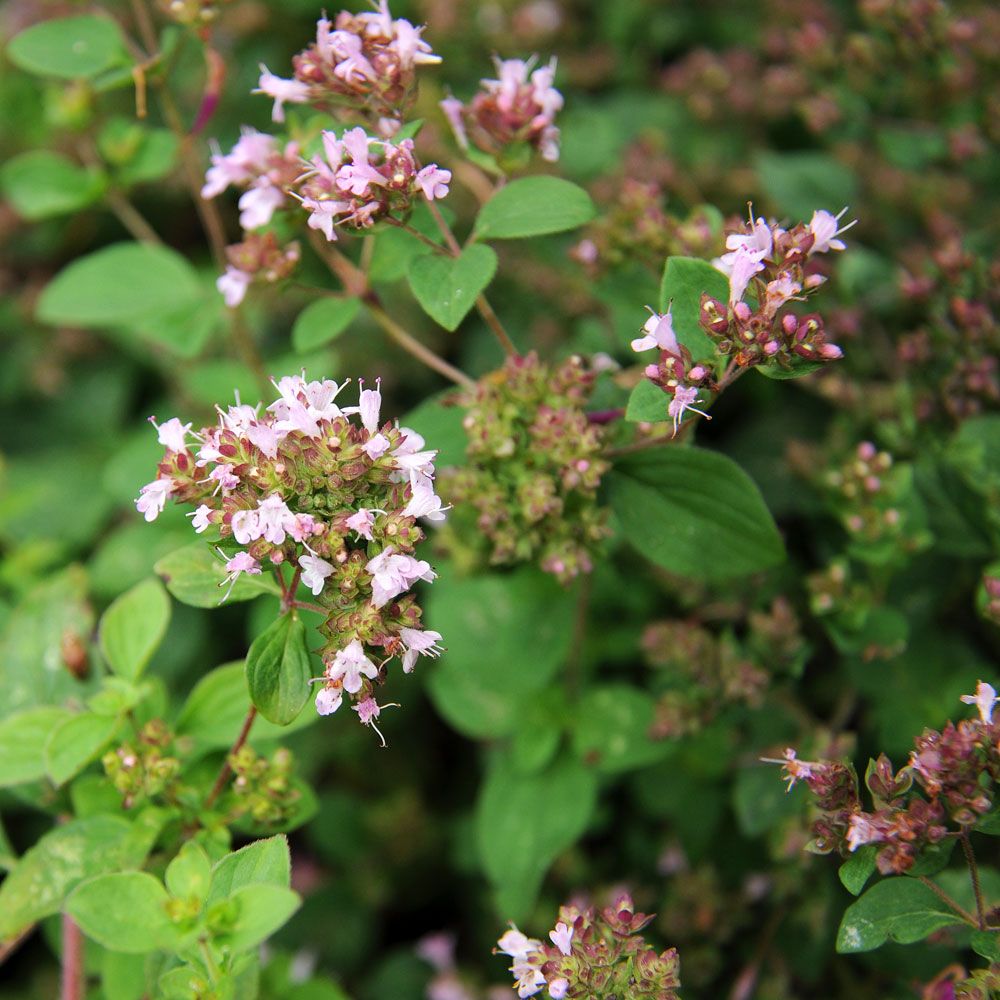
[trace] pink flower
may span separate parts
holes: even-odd
[[[564,978],[559,978],[552,981],[549,985],[549,996],[555,1000],[562,1000],[566,997],[569,987],[569,981]]]
[[[249,128],[244,128],[241,136],[229,154],[213,153],[210,166],[206,174],[206,182],[201,191],[201,196],[206,199],[214,197],[231,185],[246,183],[267,170],[269,158],[276,150],[276,138]]]
[[[964,704],[976,705],[982,722],[986,725],[991,725],[993,713],[997,700],[997,692],[991,685],[980,680],[977,684],[975,695],[963,695],[960,699]]]
[[[182,425],[178,418],[172,418],[161,425],[157,425],[155,418],[151,415],[148,419],[158,433],[158,443],[174,453],[179,453],[187,451],[186,437],[192,427],[191,423]]]
[[[765,268],[760,256],[741,249],[730,255],[732,259],[729,273],[730,287],[730,305],[741,301],[751,278]]]
[[[673,423],[673,435],[676,435],[685,411],[690,410],[699,414],[709,420],[711,416],[691,404],[701,401],[697,399],[698,388],[679,385],[675,390],[673,398],[668,406],[668,413]]]
[[[252,93],[262,93],[275,99],[272,114],[272,120],[279,122],[285,122],[284,103],[308,103],[310,92],[309,85],[297,80],[280,78],[270,72],[262,63],[260,67],[261,73],[258,86]]]
[[[424,27],[416,27],[406,19],[400,18],[393,23],[395,37],[389,47],[395,50],[403,67],[409,68],[414,65],[424,65],[440,63],[441,57],[433,53],[430,45],[420,37]]]
[[[545,977],[537,967],[527,964],[515,964],[511,970],[514,976],[519,998],[523,1000],[538,993],[546,983]]]
[[[226,306],[230,308],[235,308],[242,302],[253,277],[251,274],[229,265],[223,274],[216,280],[216,286],[219,292],[223,295]]]
[[[216,493],[221,489],[224,491],[230,491],[239,486],[240,481],[234,472],[234,467],[230,464],[224,463],[218,465],[209,475],[206,479],[217,481],[217,486],[214,492]]]
[[[238,510],[231,516],[230,526],[234,537],[241,545],[247,545],[261,537],[262,529],[258,512],[254,510]]]
[[[678,342],[673,328],[671,311],[668,307],[667,313],[659,314],[650,309],[651,314],[643,326],[646,336],[632,340],[631,345],[633,351],[640,352],[656,347],[678,356],[680,351]]]
[[[278,432],[272,424],[266,423],[255,423],[246,430],[246,438],[267,457],[272,459],[276,457],[280,440]]]
[[[430,164],[422,168],[416,175],[415,181],[429,201],[445,197],[449,190],[448,186],[452,176],[451,171],[440,168],[435,164]]]
[[[424,517],[431,521],[444,521],[446,508],[442,508],[440,499],[430,486],[417,485],[412,488],[412,497],[403,510],[401,515],[415,518]]]
[[[317,596],[322,592],[325,581],[333,572],[333,565],[315,555],[301,555],[298,561],[303,570],[301,578],[303,584],[310,589],[313,595]]]
[[[361,448],[373,462],[378,460],[388,451],[391,446],[391,442],[383,434],[379,433],[370,438]]]
[[[551,940],[563,955],[568,956],[571,954],[571,943],[573,935],[573,929],[564,922],[560,921],[549,934]]]
[[[320,687],[315,700],[315,705],[317,713],[322,716],[326,716],[335,713],[342,703],[342,690],[340,686]]]
[[[349,82],[352,78],[361,81],[376,79],[376,73],[370,62],[362,53],[362,39],[358,36],[346,31],[334,31],[330,37],[333,51],[338,61],[334,69],[334,76]]]
[[[201,533],[207,529],[212,523],[213,508],[209,507],[208,505],[202,504],[193,512],[186,515],[192,518],[192,525],[197,533]]]
[[[726,240],[726,246],[730,253],[725,254],[720,258],[723,263],[732,265],[738,253],[746,253],[761,259],[769,256],[773,249],[773,236],[770,228],[763,217],[754,220],[751,209],[747,234],[730,234]]]
[[[289,535],[297,542],[301,543],[316,533],[317,523],[314,517],[308,514],[296,513],[286,524],[286,529]]]
[[[850,851],[855,851],[858,847],[881,839],[881,832],[864,813],[856,813],[850,818],[846,840]]]
[[[845,206],[838,215],[834,216],[829,212],[824,210],[815,211],[809,224],[809,228],[815,238],[810,253],[823,253],[833,250],[843,251],[847,245],[837,237],[857,224],[857,219],[838,229],[838,223],[847,210]]]
[[[135,502],[137,510],[144,515],[144,519],[148,522],[153,522],[164,509],[167,497],[173,493],[174,487],[173,479],[168,478],[159,478],[141,487],[140,496]]]
[[[512,923],[510,928],[498,941],[498,951],[509,956],[514,959],[515,963],[525,961],[530,952],[537,951],[542,947],[542,942],[528,937],[517,929]]]
[[[274,493],[260,502],[258,509],[259,524],[262,537],[271,544],[280,545],[284,543],[286,536],[286,532],[295,527],[295,516],[278,493]]]
[[[463,103],[453,96],[449,96],[438,103],[444,113],[459,145],[463,150],[468,148],[468,139],[462,115],[464,108]]]
[[[227,575],[224,580],[220,582],[219,587],[229,585],[225,594],[219,603],[224,603],[228,598],[239,576],[244,573],[251,575],[261,575],[260,563],[246,552],[239,552],[225,563],[225,568]],[[223,551],[219,549],[220,555]]]
[[[396,554],[393,546],[389,546],[366,564],[366,570],[372,575],[373,606],[380,609],[393,598],[407,590],[418,580],[432,581],[436,576],[428,563],[407,555]]]
[[[377,677],[378,671],[375,665],[366,657],[361,643],[355,638],[345,648],[337,652],[332,662],[326,667],[325,676],[328,681],[341,681],[344,689],[352,694],[358,692],[362,685],[362,676],[372,679]]]
[[[281,189],[272,184],[264,177],[241,195],[238,204],[241,211],[239,219],[241,227],[247,230],[255,229],[265,225],[270,221],[275,211],[283,205],[285,197]]]
[[[400,631],[400,637],[408,650],[402,655],[402,665],[404,672],[408,673],[413,671],[418,655],[425,655],[436,659],[444,650],[438,645],[442,637],[440,633],[432,630],[419,630],[404,627]]]
[[[359,412],[363,426],[368,430],[369,434],[375,435],[379,428],[379,418],[382,399],[380,391],[380,379],[376,379],[376,389],[372,390],[361,389],[359,396]]]
[[[374,524],[374,514],[372,510],[362,508],[358,512],[347,518],[346,525],[350,530],[354,531],[364,538],[370,541],[373,539],[372,529]]]

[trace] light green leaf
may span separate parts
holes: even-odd
[[[610,478],[610,502],[621,522],[624,535],[647,559],[677,574],[703,580],[719,580],[759,571],[783,561],[785,553],[781,538],[756,485],[729,457],[707,450],[683,447],[669,447],[620,459]]]
[[[45,764],[48,775],[57,786],[62,785],[77,774],[101,753],[112,740],[120,725],[120,718],[87,712],[67,719],[51,731],[45,745]]]
[[[287,922],[302,903],[298,894],[289,889],[269,884],[254,884],[241,887],[229,897],[238,906],[238,915],[234,926],[229,932],[217,937],[217,943],[227,946],[235,952],[245,951],[261,943]]]
[[[207,902],[211,904],[228,898],[234,893],[248,886],[261,884],[286,888],[290,887],[291,866],[288,842],[284,835],[279,835],[259,840],[221,858],[213,868],[210,889]]]
[[[212,873],[212,866],[208,856],[203,847],[195,841],[186,841],[168,865],[164,876],[166,888],[171,895],[180,899],[194,899],[204,902],[208,896]]]
[[[694,360],[710,359],[715,357],[716,350],[714,343],[702,329],[700,323],[702,294],[706,293],[726,304],[729,297],[729,285],[727,277],[706,261],[690,257],[672,256],[666,260],[660,288],[660,313],[666,312],[670,306],[674,330],[679,342],[690,351]]]
[[[0,887],[0,939],[14,936],[35,921],[59,911],[67,893],[83,879],[120,868],[131,859],[129,846],[130,824],[125,819],[114,816],[95,816],[90,818],[71,821],[45,834],[22,858]]]
[[[360,309],[360,300],[356,297],[340,298],[324,297],[309,304],[297,317],[292,329],[292,344],[296,351],[303,352],[311,351],[328,343],[340,335],[355,319]]]
[[[141,955],[133,955],[105,950],[101,958],[101,986],[105,1000],[141,1000],[150,993],[146,976],[146,959]]]
[[[573,749],[583,762],[604,774],[616,774],[650,764],[666,756],[673,747],[665,740],[654,742],[648,735],[654,719],[655,705],[652,696],[646,692],[626,684],[610,684],[591,688],[576,707],[574,713]]]
[[[84,169],[60,154],[45,150],[35,150],[20,155],[9,160],[0,171],[0,189],[20,216],[28,221],[36,221],[77,211],[99,201],[106,183],[98,173]]]
[[[45,745],[54,728],[72,717],[69,712],[60,708],[44,706],[16,712],[0,722],[0,787],[8,787],[40,779],[46,775]]]
[[[114,601],[101,618],[99,629],[99,639],[102,652],[108,664],[116,674],[130,680],[137,680],[162,641],[170,621],[170,601],[160,581],[155,578],[147,578]]]
[[[456,330],[475,303],[478,297],[491,281],[497,269],[497,256],[489,246],[474,244],[466,248],[457,258],[441,255],[418,256],[412,261],[409,271],[410,287],[424,311],[441,326],[450,331]]]
[[[596,803],[596,777],[579,763],[569,759],[557,760],[544,771],[528,774],[517,771],[506,756],[497,756],[481,789],[476,808],[476,832],[479,851],[485,871],[511,909],[508,915],[514,920],[521,919],[533,903],[544,874],[558,855],[576,842],[586,829]]]
[[[442,565],[439,577],[427,597],[427,623],[447,637],[448,650],[430,674],[429,691],[436,708],[456,730],[475,739],[508,735],[516,729],[519,707],[531,701],[536,693],[546,686],[563,664],[571,639],[574,596],[541,571],[527,566],[512,573],[460,577],[451,566]],[[523,646],[524,636],[531,636],[530,646]]]
[[[121,872],[96,876],[83,882],[71,893],[66,902],[66,911],[77,923],[87,936],[112,951],[136,954],[170,948],[178,942],[180,935],[168,916],[167,906],[169,898],[161,882],[151,874],[144,872]]]
[[[129,242],[111,245],[74,261],[56,275],[43,291],[38,303],[36,313],[38,320],[52,324],[66,324],[85,327],[127,326],[162,312],[177,310],[186,303],[202,300],[202,289],[196,273],[185,258],[169,248]]]
[[[540,176],[514,180],[502,187],[480,210],[475,223],[475,234],[482,239],[514,239],[555,233],[577,228],[595,217],[596,210],[590,196],[583,188],[561,178]]]
[[[195,607],[212,608],[220,604],[227,591],[225,565],[205,542],[196,542],[173,552],[159,560],[153,570],[160,576],[170,593],[181,602]],[[268,572],[258,576],[240,575],[226,598],[226,604],[249,600],[263,593],[279,594],[280,590]]]
[[[306,631],[304,623],[294,613],[282,615],[251,644],[246,661],[246,676],[251,700],[264,718],[279,725],[286,725],[294,720],[309,699],[311,670],[309,652],[306,645]]]
[[[128,59],[121,32],[112,19],[98,16],[82,15],[43,21],[28,28],[17,35],[7,46],[7,57],[20,68],[39,75],[70,79],[90,78],[114,66],[126,63]]]
[[[939,899],[932,890],[916,879],[905,877],[891,877],[876,883],[845,911],[837,936],[836,949],[838,953],[845,954],[874,950],[890,940],[903,944],[910,944],[922,940],[941,928],[961,923],[961,919]]]
[[[630,394],[625,415],[626,421],[651,423],[662,422],[668,419],[667,408],[671,399],[664,390],[644,377],[635,387]]]

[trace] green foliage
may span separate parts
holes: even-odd
[[[449,331],[455,331],[472,308],[478,297],[490,283],[497,269],[497,256],[490,247],[480,244],[467,247],[458,257],[422,255],[412,259],[408,274],[410,287],[421,306],[430,317]]]
[[[45,150],[38,150],[22,154],[7,161],[0,172],[0,188],[18,213],[27,220],[36,221],[74,212],[98,202],[103,192],[104,182],[99,173],[81,168],[65,157]]]
[[[689,350],[695,360],[713,357],[714,345],[700,327],[702,293],[706,293],[719,301],[726,302],[729,296],[729,285],[725,275],[705,261],[686,257],[669,257],[665,264],[660,289],[660,312],[671,311],[674,329],[679,342]]]
[[[20,68],[39,75],[66,79],[91,78],[116,66],[124,65],[128,60],[120,29],[111,18],[87,15],[43,21],[26,29],[12,39],[6,50],[8,58]]]
[[[155,571],[175,598],[185,604],[200,608],[209,608],[218,606],[226,592],[223,588],[228,587],[223,561],[205,543],[197,542],[183,547],[160,559],[155,565]],[[235,581],[226,598],[227,603],[249,600],[263,593],[279,594],[279,587],[268,575],[257,577],[244,575]]]
[[[475,235],[481,239],[518,239],[561,232],[579,227],[594,217],[596,210],[590,197],[583,189],[567,181],[553,177],[532,177],[513,181],[501,188],[479,211],[475,225]]]
[[[296,351],[305,352],[311,351],[334,340],[349,327],[359,312],[361,302],[355,296],[346,298],[323,298],[310,303],[298,316],[292,329],[292,342]]]
[[[137,585],[113,602],[100,621],[99,630],[101,650],[111,670],[127,680],[137,680],[162,641],[170,621],[170,604],[168,596],[158,580],[151,578]]]
[[[246,663],[246,675],[251,701],[265,719],[279,725],[287,725],[298,716],[309,697],[311,671],[305,624],[293,613],[282,615],[250,645]]]
[[[625,419],[632,422],[645,422],[654,423],[668,420],[667,409],[669,398],[661,388],[647,379],[643,379],[635,387],[630,394],[625,415]]]

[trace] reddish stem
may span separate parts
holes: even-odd
[[[80,929],[68,914],[62,914],[62,943],[61,1000],[83,1000],[84,994],[84,941]]]
[[[229,761],[230,757],[239,751],[245,743],[257,713],[256,707],[251,705],[237,739],[227,754],[216,780],[204,804],[205,809],[211,808],[223,790],[232,771]]]

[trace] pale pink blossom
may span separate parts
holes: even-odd
[[[216,481],[217,485],[213,492],[217,494],[220,489],[224,491],[230,491],[238,487],[240,482],[239,478],[235,475],[233,466],[227,463],[223,463],[216,466],[206,479]]]
[[[203,503],[193,512],[186,515],[192,518],[192,525],[197,533],[203,533],[212,523],[213,508]]]
[[[278,492],[267,497],[259,503],[258,514],[261,534],[264,539],[274,545],[280,545],[284,543],[286,534],[295,522],[295,517]]]
[[[322,716],[326,716],[332,714],[337,711],[342,703],[342,688],[339,686],[321,687],[316,695],[315,706],[317,713]]]
[[[276,457],[280,439],[278,431],[272,424],[263,422],[254,424],[247,429],[246,434],[247,439],[267,457],[272,459]]]
[[[565,957],[571,955],[571,943],[574,933],[573,928],[568,925],[565,922],[561,921],[556,924],[554,929],[550,931],[549,936],[553,943]]]
[[[379,421],[382,398],[380,390],[380,379],[376,379],[376,389],[372,390],[361,389],[359,396],[359,404],[358,411],[363,425],[369,433],[374,435],[379,430]]]
[[[286,523],[286,529],[289,535],[297,542],[301,543],[317,532],[317,522],[312,515],[301,513],[297,513]]]
[[[362,508],[346,520],[346,526],[370,542],[373,538],[372,530],[374,525],[374,512],[368,509]]]
[[[164,509],[166,500],[174,491],[174,481],[169,478],[159,478],[141,487],[139,497],[135,502],[137,511],[144,515],[144,519],[148,522],[153,522]]]
[[[993,686],[979,679],[975,694],[961,696],[960,700],[964,703],[976,706],[982,722],[986,725],[992,725],[992,718],[997,699],[997,693]]]
[[[841,251],[846,249],[846,244],[837,237],[857,224],[857,220],[852,221],[846,225],[838,228],[839,221],[847,211],[847,206],[835,216],[824,210],[818,210],[813,213],[809,226],[814,238],[810,253],[823,253],[833,250]]]
[[[223,603],[228,599],[237,580],[241,574],[260,575],[261,571],[260,563],[246,552],[239,552],[225,563],[226,576],[219,586],[229,585],[224,596],[219,603]]]
[[[299,557],[298,561],[303,570],[301,578],[303,584],[310,589],[313,595],[317,596],[322,592],[326,579],[332,574],[334,569],[333,565],[317,556],[305,554]]]
[[[279,122],[285,122],[284,103],[308,103],[310,95],[310,89],[308,85],[298,80],[281,78],[271,73],[262,63],[260,67],[261,73],[258,86],[252,93],[261,93],[274,98],[274,104],[272,114],[272,120]]]
[[[414,667],[419,654],[436,658],[444,651],[439,644],[442,637],[440,633],[432,630],[422,630],[403,627],[400,631],[400,638],[407,648],[402,657],[402,666],[405,673],[411,673]]]
[[[381,608],[393,598],[407,590],[418,580],[432,581],[436,575],[427,562],[407,555],[397,554],[392,546],[387,546],[383,551],[366,564],[366,570],[372,575],[372,603],[375,608]]]
[[[158,443],[173,452],[178,453],[187,451],[187,445],[186,438],[192,427],[192,423],[182,424],[178,418],[172,418],[158,426],[156,422],[155,417],[151,416],[147,419],[158,431]]]
[[[388,451],[391,446],[389,439],[379,432],[362,445],[362,449],[373,462],[378,460]]]
[[[633,351],[640,352],[656,347],[675,355],[680,355],[679,345],[673,328],[671,311],[669,307],[665,314],[659,314],[650,309],[651,314],[643,326],[646,336],[631,340],[631,347]]]
[[[256,229],[269,223],[275,211],[284,204],[285,196],[281,189],[263,178],[242,194],[237,204],[241,211],[239,219],[242,228],[248,230]]]
[[[697,402],[702,402],[697,398],[698,388],[678,385],[668,408],[667,412],[673,423],[673,436],[677,433],[685,411],[690,410],[701,415],[707,419],[711,419],[710,415],[692,405]]]
[[[226,306],[230,308],[235,308],[240,305],[253,278],[251,274],[228,264],[224,273],[216,279],[216,287],[223,296]]]
[[[344,689],[350,693],[357,693],[362,685],[362,677],[376,679],[379,670],[365,654],[361,642],[355,639],[337,653],[326,669],[325,676],[328,681],[341,681]]]
[[[247,545],[261,537],[262,531],[258,512],[254,510],[238,510],[231,516],[230,526],[234,537],[241,545]]]
[[[446,932],[437,932],[426,935],[417,942],[415,949],[416,955],[431,965],[436,972],[446,972],[454,968],[455,963],[454,954],[456,941],[454,933]]]
[[[463,150],[468,148],[469,144],[463,118],[464,104],[452,95],[438,102],[452,130],[459,145]]]
[[[498,951],[511,957],[517,963],[524,962],[529,953],[540,950],[543,942],[528,937],[524,934],[512,923],[509,930],[505,932],[498,941]]]
[[[521,1000],[536,995],[546,984],[545,977],[537,967],[526,963],[519,963],[512,966],[511,971],[514,975],[518,996]]]
[[[418,518],[423,517],[431,521],[444,521],[446,508],[442,508],[440,499],[430,486],[418,485],[413,487],[411,498],[402,512],[403,516]]]
[[[569,987],[569,981],[561,977],[552,981],[549,985],[549,996],[555,1000],[563,1000],[567,995]]]
[[[415,182],[421,189],[427,199],[431,201],[445,197],[448,193],[452,174],[449,170],[440,168],[435,164],[430,164],[421,169],[416,175]]]
[[[870,821],[869,817],[861,813],[855,813],[850,819],[846,836],[846,840],[850,851],[855,851],[859,846],[880,840],[882,835],[877,826]]]
[[[201,196],[206,199],[214,197],[230,186],[250,182],[266,170],[270,158],[276,151],[277,141],[274,137],[249,128],[244,128],[240,138],[229,153],[224,155],[219,152],[213,153],[210,166],[206,174],[206,181],[201,191]]]
[[[393,23],[395,37],[389,47],[395,50],[403,67],[409,68],[415,65],[427,65],[441,63],[441,57],[433,53],[430,45],[420,37],[424,28],[415,26],[403,17]]]

